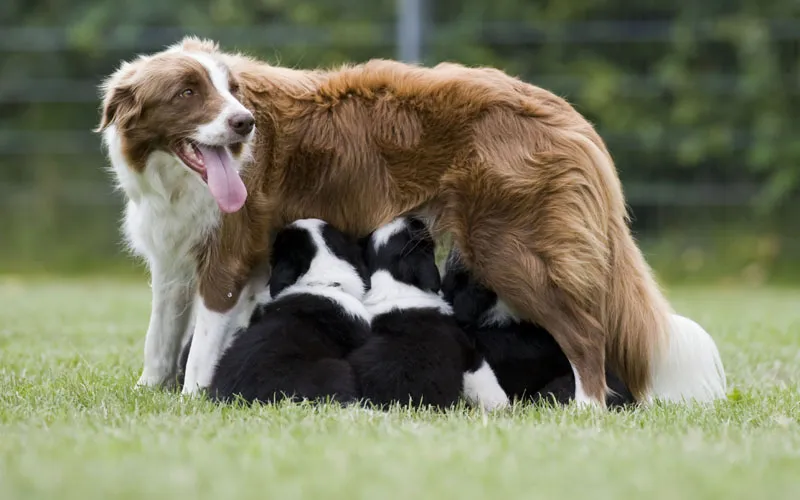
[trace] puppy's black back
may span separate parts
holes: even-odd
[[[348,358],[358,376],[362,397],[375,405],[381,406],[393,403],[408,404],[413,406],[428,405],[441,409],[453,406],[458,400],[462,390],[464,372],[474,364],[474,351],[467,338],[452,318],[434,309],[414,309],[384,313],[372,320],[372,338]]]
[[[315,400],[329,398],[344,402],[359,398],[354,373],[344,357],[369,337],[369,327],[365,321],[355,319],[347,314],[333,300],[311,295],[289,295],[267,305],[259,312],[261,319],[238,335],[219,361],[210,389],[211,395],[224,401],[238,395],[246,401],[272,402],[283,398]]]

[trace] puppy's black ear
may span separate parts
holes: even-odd
[[[273,299],[282,291],[295,283],[302,273],[302,272],[292,261],[286,260],[282,260],[273,267],[269,283],[270,294]]]
[[[451,252],[447,262],[446,270],[442,286],[444,298],[453,308],[455,318],[460,324],[476,326],[482,315],[494,305],[497,300],[496,294],[476,280],[459,259],[457,253]]]
[[[279,293],[296,282],[301,276],[307,272],[317,251],[316,246],[307,230],[290,226],[280,231],[276,236],[272,246],[271,263],[271,273],[269,281],[270,293],[273,299]]]
[[[437,293],[441,286],[441,278],[433,256],[426,252],[419,252],[400,259],[397,263],[397,272],[399,280],[405,283],[409,284],[425,291]]]
[[[361,249],[361,253],[367,276],[371,276],[375,266],[376,256],[372,242],[372,234],[359,239],[358,242]]]
[[[475,281],[470,281],[462,288],[454,290],[449,301],[453,309],[454,317],[459,324],[477,326],[481,317],[486,311],[490,309],[497,299],[496,294],[486,288],[479,285]]]
[[[417,260],[416,267],[417,278],[421,289],[432,292],[438,293],[441,287],[441,278],[439,270],[436,264],[434,255],[429,255],[427,251],[413,260]]]

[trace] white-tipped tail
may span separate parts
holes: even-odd
[[[669,322],[669,331],[668,344],[652,363],[653,372],[652,385],[649,399],[662,400],[674,402],[707,402],[726,397],[726,376],[718,349],[713,339],[699,324],[688,318],[672,313]]]

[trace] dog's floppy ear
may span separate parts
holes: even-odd
[[[100,123],[94,132],[101,132],[113,123],[117,124],[119,128],[126,128],[130,122],[141,114],[141,104],[136,101],[134,83],[135,68],[130,63],[125,63],[122,67],[103,83],[101,87],[103,94],[103,102]]]

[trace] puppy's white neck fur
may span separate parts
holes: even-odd
[[[361,319],[367,323],[371,320],[369,313],[359,298],[357,298],[343,290],[340,286],[334,286],[329,284],[315,283],[298,283],[288,287],[282,291],[276,296],[275,300],[293,295],[304,294],[327,298],[332,300],[336,303],[347,313],[353,317]]]
[[[371,288],[364,297],[364,305],[372,317],[398,310],[426,308],[433,308],[446,315],[452,315],[452,309],[441,296],[435,293],[426,291],[395,280],[387,270],[379,270],[371,275]]]
[[[480,326],[485,327],[501,327],[520,322],[519,317],[504,301],[497,299],[493,306],[482,314],[479,321]]]

